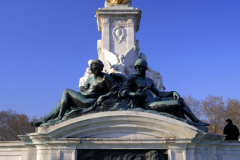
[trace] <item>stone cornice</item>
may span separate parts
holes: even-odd
[[[135,9],[131,7],[127,7],[126,9],[120,8],[122,9],[112,8],[107,8],[107,7],[105,8],[96,10],[96,14],[98,30],[100,32],[102,32],[101,25],[103,22],[102,23],[102,18],[111,18],[111,16],[122,16],[127,18],[130,17],[134,18],[136,23],[135,22],[135,27],[136,33],[139,29],[140,24],[141,16],[142,11],[138,9]]]

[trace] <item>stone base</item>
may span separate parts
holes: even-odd
[[[134,111],[114,111],[91,114],[68,120],[53,126],[39,127],[36,132],[28,135],[23,135],[18,137],[24,142],[0,142],[0,160],[46,160],[83,160],[83,157],[101,157],[105,154],[107,156],[112,153],[112,157],[123,156],[137,156],[144,159],[145,156],[152,155],[158,156],[159,158],[171,160],[223,160],[240,159],[240,143],[237,141],[222,141],[223,135],[212,134],[203,132],[197,128],[186,123],[167,117],[150,113],[146,113]]]

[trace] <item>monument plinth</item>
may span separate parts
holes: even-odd
[[[215,151],[218,145],[220,144],[223,137],[223,135],[207,134],[188,124],[174,119],[159,115],[148,113],[132,111],[113,111],[111,112],[103,112],[81,116],[49,127],[44,126],[38,128],[36,133],[32,133],[24,136],[18,136],[23,140],[25,144],[32,147],[36,147],[37,160],[88,160],[92,158],[95,160],[103,160],[107,158],[111,160],[115,158],[126,160],[137,160],[141,158],[144,160],[155,160],[159,159],[164,160],[182,160],[197,157],[201,160],[211,156],[217,157],[210,151]],[[145,158],[150,154],[150,158]],[[128,158],[130,154],[132,158]]]
[[[136,38],[136,33],[139,29],[140,22],[141,16],[141,10],[130,7],[126,5],[122,5],[118,6],[112,6],[99,9],[96,12],[98,31],[101,32],[101,40],[98,40],[97,45],[98,54],[98,58],[104,63],[104,71],[108,72],[110,69],[110,65],[120,64],[125,62],[125,66],[129,66],[133,70],[133,66],[135,61],[139,58],[139,53],[138,53],[140,49],[139,42]],[[128,74],[131,74],[131,69]]]

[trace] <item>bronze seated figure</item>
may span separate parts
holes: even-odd
[[[53,121],[57,121],[62,120],[67,111],[74,108],[74,109],[81,108],[86,109],[90,107],[95,103],[100,104],[103,99],[101,96],[107,95],[111,95],[111,89],[113,86],[113,80],[110,75],[107,74],[102,72],[104,66],[102,62],[99,60],[93,60],[90,66],[91,73],[95,75],[94,76],[89,78],[85,83],[84,86],[79,87],[79,92],[69,89],[64,90],[61,101],[60,100],[58,104],[57,105],[49,114],[39,121],[32,123],[32,125],[37,127],[41,125],[43,123],[45,123],[50,120]]]
[[[189,117],[192,121],[199,125],[207,126],[208,124],[201,121],[194,115],[188,106],[176,91],[168,92],[160,92],[156,87],[152,79],[145,77],[148,65],[145,59],[138,59],[135,64],[135,68],[137,72],[137,74],[133,74],[129,76],[123,84],[121,89],[119,92],[119,97],[124,98],[124,97],[135,98],[140,106],[147,110],[154,110],[160,112],[164,112],[177,116],[177,117],[186,119],[185,115]],[[158,97],[154,98],[152,94],[153,93]]]

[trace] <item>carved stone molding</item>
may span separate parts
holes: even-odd
[[[130,20],[129,24],[133,22],[135,27],[135,31],[136,33],[139,29],[140,21],[141,17],[141,13],[142,11],[138,9],[135,9],[131,7],[127,7],[124,9],[113,9],[115,8],[109,9],[110,8],[106,9],[106,8],[96,10],[96,15],[98,27],[98,29],[101,33],[102,31],[102,24],[106,24],[110,23],[112,24],[116,24],[115,21],[117,19],[121,21],[121,26],[127,25],[128,23],[128,19],[133,19],[131,20]],[[102,22],[104,17],[104,20],[107,16],[107,19],[103,21],[105,21],[106,22]]]
[[[101,17],[101,24],[109,24],[111,22],[109,20],[111,19],[108,17]]]
[[[115,19],[114,21],[113,19],[113,24],[117,25],[121,25],[126,24],[126,20],[124,19]]]
[[[131,18],[127,20],[127,24],[135,24],[134,20]]]

